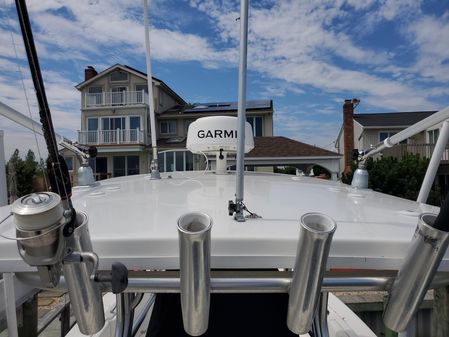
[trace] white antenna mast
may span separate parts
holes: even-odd
[[[3,138],[4,140],[4,131],[0,129],[0,207],[8,204],[7,191],[6,175],[5,164],[5,158],[4,143]]]
[[[146,60],[147,74],[148,95],[149,103],[150,131],[151,135],[152,154],[151,169],[150,167],[151,175],[151,179],[160,179],[160,174],[158,168],[158,155],[156,139],[155,114],[154,105],[154,101],[152,83],[152,73],[150,53],[149,27],[148,8],[148,0],[143,0],[144,8],[144,15],[145,37]]]
[[[246,86],[247,64],[247,45],[248,23],[248,0],[241,0],[240,17],[240,48],[238,96],[238,134],[236,172],[236,200],[235,219],[240,222],[246,221],[243,214],[244,208],[243,198],[244,192],[244,156],[245,134],[246,110]]]

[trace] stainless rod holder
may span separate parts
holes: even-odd
[[[287,326],[293,333],[300,334],[305,334],[309,332],[311,328],[318,303],[320,298],[321,286],[333,235],[336,229],[336,224],[333,219],[323,214],[317,213],[306,213],[301,218],[298,245],[292,282],[289,292],[289,298],[287,320]]]
[[[427,213],[423,213],[420,217],[407,255],[398,273],[389,293],[389,299],[385,310],[383,319],[386,326],[392,330],[400,332],[406,330],[409,323],[418,309],[433,279],[437,269],[446,251],[449,241],[449,232],[442,231],[432,227],[437,215]]]
[[[77,221],[79,225],[75,228],[70,246],[73,251],[63,262],[63,273],[67,286],[73,311],[77,321],[80,332],[87,335],[91,335],[101,330],[104,326],[105,320],[101,290],[98,283],[93,280],[92,274],[98,261],[93,261],[92,256],[96,256],[93,251],[88,228],[88,216],[84,213],[77,213]],[[78,255],[81,259],[75,259]]]
[[[197,212],[193,212],[181,216],[178,220],[178,225],[180,260],[180,282],[181,304],[184,328],[187,333],[192,336],[199,336],[207,331],[209,318],[210,296],[210,240],[212,223],[212,219],[206,214]]]
[[[123,337],[134,336],[132,333],[133,320],[134,316],[134,308],[132,308],[132,303],[134,299],[134,293],[120,293],[116,295],[116,307],[117,315],[115,333],[115,337]]]

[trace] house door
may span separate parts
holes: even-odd
[[[98,179],[100,180],[108,178],[107,173],[108,173],[107,162],[107,157],[96,157],[96,172],[98,175]]]
[[[88,128],[87,134],[83,134],[84,139],[81,140],[82,145],[86,143],[91,144],[96,144],[98,141],[98,118],[88,118],[87,121],[87,130]]]
[[[100,180],[108,178],[107,159],[107,157],[98,157],[94,158],[90,158],[89,161],[89,165],[92,169],[93,171],[96,175],[96,180]]]
[[[123,131],[126,127],[125,124],[126,120],[125,117],[107,117],[102,119],[102,134],[103,140],[102,138],[103,143],[108,144],[115,144],[120,143],[123,139]]]
[[[113,87],[112,90],[112,105],[125,105],[126,103],[126,95],[127,87],[123,86],[124,87],[120,86],[121,87]]]

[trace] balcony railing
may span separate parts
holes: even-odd
[[[107,130],[85,131],[78,131],[78,141],[80,144],[99,145],[131,144],[144,144],[144,131],[137,129],[117,129],[115,130]]]
[[[418,154],[424,158],[429,158],[431,157],[435,147],[435,144],[399,144],[390,148],[384,149],[382,152],[384,157],[390,157],[401,158],[409,154]],[[444,161],[449,161],[449,149],[447,146],[443,154],[441,160]]]
[[[97,107],[114,106],[120,106],[139,105],[148,104],[148,94],[143,91],[124,91],[120,92],[113,92],[91,93],[84,93],[82,97],[83,97],[83,108]]]

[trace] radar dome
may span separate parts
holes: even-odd
[[[186,147],[192,152],[213,152],[222,150],[229,152],[237,152],[238,118],[229,116],[213,116],[200,118],[189,125]],[[245,122],[245,153],[247,153],[254,148],[254,142],[252,128],[248,122]]]

